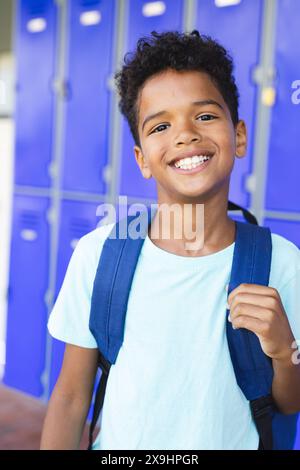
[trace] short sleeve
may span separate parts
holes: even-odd
[[[106,233],[112,225],[107,225],[98,228],[81,238],[77,244],[70,259],[61,289],[51,312],[47,325],[49,333],[55,338],[64,342],[87,348],[97,348],[97,343],[89,328],[89,319],[93,286],[97,268]]]

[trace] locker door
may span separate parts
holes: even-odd
[[[98,204],[85,202],[63,201],[61,211],[61,219],[59,240],[58,261],[56,291],[55,300],[60,290],[70,258],[78,240],[87,233],[95,229],[100,219],[96,215],[96,211]],[[52,352],[50,378],[50,394],[51,394],[57,380],[61,368],[65,347],[65,343],[52,338]]]
[[[300,111],[300,37],[299,26],[300,4],[299,0],[285,0],[277,2],[278,8],[276,38],[275,65],[277,72],[276,90],[277,94],[275,104],[272,111],[267,177],[266,200],[266,208],[272,210],[300,212],[300,204],[299,178],[300,174],[300,146],[299,133]]]
[[[144,35],[149,35],[152,30],[156,30],[157,32],[161,32],[172,29],[177,30],[182,30],[182,26],[183,4],[182,0],[166,0],[162,2],[150,2],[139,0],[130,0],[130,5],[128,31],[128,35],[126,47],[126,51],[132,51],[135,49],[137,40]],[[156,186],[153,178],[149,180],[144,179],[135,160],[133,148],[134,144],[127,122],[123,119],[122,141],[121,152],[121,173],[120,194],[135,197],[139,197],[156,199]]]
[[[47,168],[51,160],[53,121],[53,102],[52,83],[54,76],[55,59],[56,12],[55,2],[51,0],[18,0],[17,5],[16,44],[17,76],[16,115],[16,163],[15,180],[16,184],[46,187],[50,185],[50,176]]]
[[[255,117],[255,110],[256,88],[251,76],[252,68],[258,64],[259,60],[259,45],[261,26],[262,9],[263,3],[261,0],[243,0],[237,5],[225,7],[217,7],[214,0],[197,0],[197,29],[203,34],[208,34],[219,41],[228,50],[234,61],[234,73],[240,94],[240,110],[239,108],[240,119],[245,119],[248,132],[248,148],[247,155],[241,159],[236,159],[234,169],[232,173],[230,186],[229,199],[245,207],[249,207],[249,194],[246,190],[245,185],[245,179],[248,174],[251,173],[253,148],[253,136]]]
[[[63,189],[93,192],[98,193],[105,193],[106,187],[103,177],[103,169],[107,162],[108,142],[109,106],[110,94],[108,83],[112,70],[113,29],[114,19],[114,1],[108,0],[75,0],[70,3],[68,66],[68,73],[70,88],[69,98],[66,104],[65,156],[63,176]]]
[[[286,238],[295,244],[300,248],[300,222],[281,220],[276,219],[266,218],[264,222],[264,226],[270,227],[271,231],[282,236]],[[298,418],[298,430],[294,448],[296,450],[300,450],[300,418]]]
[[[6,363],[3,382],[7,385],[38,397],[42,395],[43,389],[40,378],[45,365],[45,347],[47,312],[47,307],[44,299],[48,285],[49,245],[49,229],[46,215],[49,205],[49,200],[45,198],[21,196],[15,196],[14,201],[9,283],[9,290],[6,347]]]

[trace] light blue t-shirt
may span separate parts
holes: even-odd
[[[124,340],[115,364],[111,366],[100,423],[101,429],[94,443],[93,449],[191,450],[214,449],[257,449],[259,440],[248,402],[237,385],[229,353],[226,335],[226,286],[229,282],[234,248],[234,243],[221,251],[203,257],[186,257],[173,254],[158,247],[146,236],[134,276],[129,298],[125,326]],[[65,342],[87,348],[97,348],[95,340],[89,329],[90,304],[94,279],[103,243],[114,225],[110,224],[97,228],[80,239],[72,255],[63,284],[48,323],[49,332],[54,337]],[[300,339],[300,251],[293,243],[278,235],[272,234],[273,251],[269,286],[277,288],[296,339]]]

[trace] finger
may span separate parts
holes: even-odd
[[[228,302],[230,303],[233,297],[234,297],[239,293],[244,293],[260,295],[264,295],[276,298],[280,298],[278,291],[272,287],[259,285],[257,284],[249,284],[243,283],[231,291],[228,297]]]
[[[240,316],[233,321],[232,324],[233,329],[237,329],[244,328],[250,331],[251,331],[257,335],[263,336],[266,332],[268,329],[268,324],[265,322],[253,317],[251,317],[244,315],[245,316]]]
[[[243,303],[239,303],[235,308],[230,310],[230,319],[233,323],[239,316],[247,316],[262,321],[269,322],[273,321],[274,317],[276,314],[274,311],[255,305]]]
[[[231,302],[228,302],[230,309],[234,310],[239,303],[250,304],[254,306],[258,306],[275,311],[279,311],[280,304],[277,298],[271,297],[269,295],[265,295],[248,293],[239,292],[232,298]]]

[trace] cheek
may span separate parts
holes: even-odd
[[[212,140],[216,142],[220,149],[224,149],[228,150],[234,148],[235,146],[235,135],[234,131],[232,127],[228,122],[224,123],[225,122],[219,122],[213,127],[215,128],[208,129],[209,135],[208,135]]]
[[[166,163],[167,159],[166,155],[168,155],[168,150],[167,146],[165,142],[163,142],[163,139],[153,139],[150,141],[146,143],[148,144],[144,146],[144,151],[148,161],[149,167],[155,166],[158,164]]]

